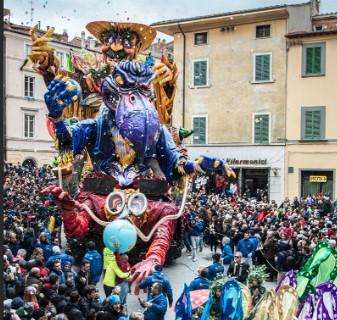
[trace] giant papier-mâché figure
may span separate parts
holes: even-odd
[[[37,37],[37,29],[32,30],[33,47],[29,58],[34,64],[35,69],[42,74],[47,85],[45,100],[48,111],[47,124],[49,131],[54,138],[61,155],[59,166],[59,179],[63,181],[79,181],[79,188],[52,186],[47,188],[44,193],[52,194],[61,210],[64,227],[68,239],[77,239],[84,241],[96,235],[102,235],[102,226],[104,227],[103,236],[104,245],[116,253],[128,252],[135,246],[138,234],[138,242],[148,242],[146,254],[132,268],[132,280],[135,284],[148,275],[155,264],[163,265],[173,237],[178,219],[182,214],[188,188],[188,179],[191,174],[202,171],[230,175],[235,175],[223,160],[205,156],[193,161],[189,160],[185,150],[179,145],[185,132],[170,128],[170,116],[175,89],[177,71],[174,63],[163,57],[161,62],[156,64],[139,62],[136,58],[138,54],[148,48],[156,36],[156,30],[143,24],[96,21],[88,24],[87,28],[101,43],[101,55],[96,57],[91,64],[84,60],[82,55],[73,55],[67,72],[60,69],[52,50],[48,45],[48,41],[52,34],[52,29],[41,37]],[[179,209],[170,196],[170,189],[183,180],[184,187],[183,202]],[[85,174],[80,178],[84,161],[92,165],[92,172]],[[94,101],[97,112],[90,112],[90,101]]]

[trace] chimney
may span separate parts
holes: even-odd
[[[81,48],[84,49],[85,47],[85,33],[83,30],[81,33]]]
[[[66,29],[63,29],[62,38],[62,39],[66,44],[68,41],[68,34]]]

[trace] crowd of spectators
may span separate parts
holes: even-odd
[[[41,189],[57,182],[50,166],[45,166],[38,168],[5,163],[4,180],[4,241],[3,251],[4,281],[3,286],[4,298],[4,318],[12,320],[45,319],[70,320],[93,319],[129,319],[164,320],[167,309],[173,306],[174,295],[169,281],[164,274],[161,266],[156,266],[149,277],[145,278],[140,284],[140,288],[148,290],[147,300],[139,299],[139,305],[145,309],[141,312],[129,313],[127,309],[127,297],[129,293],[130,266],[127,255],[118,256],[123,272],[115,274],[116,256],[106,248],[101,252],[97,251],[94,242],[88,242],[85,253],[77,265],[74,255],[61,233],[61,215],[51,197],[41,194]],[[190,283],[190,290],[209,288],[211,282],[219,275],[226,274],[246,284],[249,270],[252,264],[267,266],[270,280],[275,280],[277,273],[300,268],[320,239],[328,238],[332,245],[336,246],[337,204],[323,195],[309,196],[303,199],[286,200],[279,206],[274,202],[268,202],[263,195],[257,199],[218,193],[206,193],[203,189],[190,193],[181,225],[182,239],[185,245],[187,254],[196,262],[199,254],[207,245],[211,248],[213,262],[209,267],[199,267],[199,275]]]
[[[117,256],[124,272],[116,274],[116,255],[106,248],[102,252],[98,252],[93,241],[87,242],[85,254],[81,257],[80,264],[76,263],[75,254],[61,233],[61,214],[50,196],[42,195],[40,191],[45,187],[51,184],[58,184],[50,166],[44,166],[39,168],[6,163],[4,170],[3,194],[4,204],[4,242],[3,251],[4,281],[3,285],[4,303],[4,318],[10,320],[46,319],[69,320],[82,320],[87,319],[110,320],[151,320],[164,319],[168,306],[172,306],[173,300],[172,291],[169,281],[163,273],[161,266],[156,266],[152,273],[140,283],[140,287],[148,290],[148,296],[146,300],[139,299],[140,306],[145,309],[141,312],[127,313],[127,296],[129,292],[130,267],[127,255]],[[99,290],[103,283],[103,290]]]
[[[266,265],[269,281],[276,281],[278,276],[290,270],[299,270],[320,240],[328,239],[333,247],[336,247],[337,233],[337,200],[333,202],[329,197],[323,194],[311,195],[300,199],[296,196],[292,201],[286,198],[280,206],[273,201],[269,202],[263,194],[257,198],[248,198],[247,193],[242,196],[220,193],[206,193],[205,188],[201,187],[190,196],[186,205],[186,212],[184,216],[182,236],[187,253],[196,262],[200,253],[203,249],[204,244],[209,245],[213,256],[213,263],[207,267],[200,267],[198,277],[191,282],[190,289],[194,290],[208,288],[215,274],[234,277],[241,282],[246,284],[250,266]]]

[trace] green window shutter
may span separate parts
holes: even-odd
[[[310,47],[306,48],[306,74],[319,74],[322,72],[321,67],[322,51],[322,47],[320,46],[316,46],[318,47]]]
[[[305,133],[304,138],[307,139],[312,140],[317,139],[321,139],[321,131],[322,115],[320,110],[314,110],[310,111],[306,111],[305,114]]]
[[[206,142],[206,118],[204,117],[197,117],[193,118],[193,131],[194,129],[193,138],[193,144],[205,144]]]
[[[254,120],[254,143],[262,144],[266,144],[269,143],[269,115],[255,115]]]
[[[270,57],[272,57],[268,54],[264,55],[256,55],[255,58],[255,81],[269,81],[270,79],[270,67],[271,69],[270,61]]]
[[[207,61],[195,61],[193,65],[194,70],[193,75],[194,73],[194,77],[193,82],[194,86],[200,86],[207,85]]]
[[[321,72],[321,53],[322,49],[321,47],[318,47],[314,48],[313,68],[313,73],[318,74],[322,73]]]

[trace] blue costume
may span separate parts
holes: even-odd
[[[53,265],[54,261],[58,260],[62,261],[61,262],[62,269],[66,263],[74,264],[74,258],[71,256],[65,253],[56,253],[49,257],[49,258],[46,263],[46,267],[49,269],[51,269]]]
[[[209,289],[210,283],[208,279],[200,276],[199,276],[192,280],[189,286],[189,290],[191,291],[203,289]]]
[[[242,239],[238,242],[237,249],[237,250],[241,252],[243,257],[247,258],[248,255],[254,251],[254,246],[250,239],[249,238],[247,239]]]
[[[207,267],[208,271],[208,272],[207,276],[208,280],[213,281],[213,279],[219,275],[223,275],[224,271],[224,268],[222,264],[218,262],[213,262],[213,264]]]
[[[233,260],[233,251],[231,246],[229,245],[231,244],[224,244],[222,249],[222,253],[223,263],[225,265],[229,265]]]
[[[99,280],[101,276],[103,267],[103,262],[101,254],[96,250],[88,250],[84,256],[84,260],[85,260],[89,261],[90,265],[90,276],[92,283],[96,284]]]
[[[163,272],[158,271],[154,271],[152,274],[140,282],[139,287],[140,289],[144,289],[146,288],[150,289],[153,284],[157,282],[161,283],[163,290],[163,292],[167,297],[170,305],[173,301],[173,296],[172,289],[171,285],[168,279],[164,274]]]
[[[164,294],[160,293],[159,295],[153,296],[150,295],[147,301],[151,303],[152,305],[144,311],[144,319],[147,320],[164,320],[165,318],[165,314],[167,310],[167,300]]]

